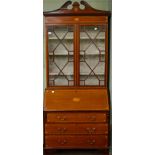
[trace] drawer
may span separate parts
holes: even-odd
[[[104,148],[108,147],[108,137],[107,135],[91,136],[84,135],[78,136],[80,135],[76,136],[72,136],[68,135],[69,136],[65,135],[67,136],[63,135],[63,136],[58,135],[60,136],[52,135],[54,136],[50,135],[46,135],[45,138],[45,147],[48,148],[56,148],[54,149],[59,148],[95,148],[93,149],[98,148]]]
[[[108,124],[67,124],[63,123],[65,124],[45,124],[45,134],[64,134],[62,135],[67,134],[108,134]]]
[[[47,122],[52,122],[50,123],[59,122],[88,122],[86,123],[93,122],[106,122],[107,120],[106,113],[102,112],[50,112],[52,113],[47,113]]]

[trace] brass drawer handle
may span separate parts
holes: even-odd
[[[53,90],[46,90],[47,93],[52,94],[50,93],[54,94],[56,92]]]
[[[94,140],[88,140],[88,143],[92,145],[96,143],[96,140],[92,139]]]
[[[58,140],[58,143],[63,145],[64,144],[68,143],[67,142],[67,140]]]
[[[92,120],[90,121],[95,121],[96,120],[96,116],[88,116],[88,119]]]
[[[86,128],[86,129],[90,134],[95,132],[96,130],[96,128]]]
[[[63,133],[66,132],[66,128],[58,128],[58,131]]]
[[[66,120],[66,116],[57,116],[57,119],[61,121],[65,121]]]

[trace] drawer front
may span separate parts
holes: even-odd
[[[79,136],[62,136],[58,135],[60,136],[52,135],[54,136],[48,135],[46,135],[45,138],[45,147],[48,148],[104,148],[108,147],[108,137],[107,135],[91,136],[85,136],[87,135]]]
[[[45,124],[45,134],[108,134],[108,124]]]
[[[50,112],[52,113],[47,113],[47,122],[52,122],[50,123],[59,122],[89,122],[87,123],[92,122],[106,122],[107,120],[106,113],[102,112]]]

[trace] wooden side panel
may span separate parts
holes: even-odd
[[[50,110],[54,111],[59,110],[64,110],[62,111],[69,110],[109,110],[108,98],[108,94],[106,89],[98,89],[80,90],[74,89],[76,90],[47,90],[45,91],[44,102],[44,110],[50,111]]]
[[[108,137],[107,135],[93,136],[79,135],[81,136],[72,136],[66,135],[68,136],[56,135],[57,136],[53,135],[46,135],[45,138],[45,147],[48,148],[53,148],[55,149],[62,148],[60,149],[65,148],[95,148],[93,149],[101,148],[99,149],[103,148],[106,148],[108,145]]]

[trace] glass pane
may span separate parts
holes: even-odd
[[[105,27],[103,26],[81,26],[80,31],[80,85],[83,86],[103,86],[104,84],[105,66]]]
[[[49,26],[48,29],[48,43],[49,61],[49,86],[73,86],[74,84],[73,65],[74,67],[73,60],[74,62],[73,45],[73,26]]]

